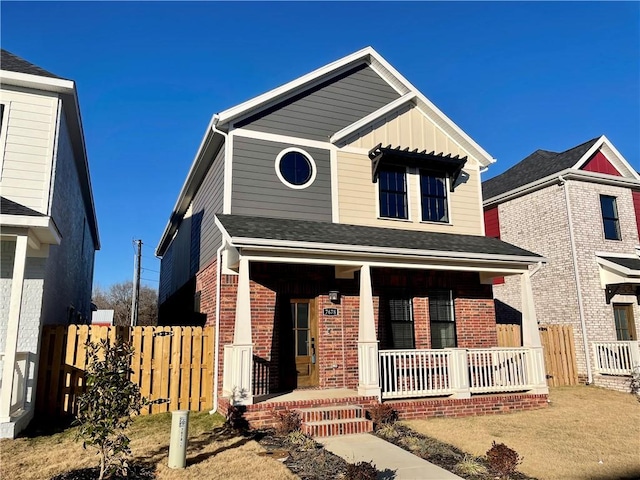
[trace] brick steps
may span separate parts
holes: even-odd
[[[373,424],[370,420],[366,419],[365,411],[362,407],[355,405],[338,405],[324,407],[302,408],[297,410],[301,417],[302,421],[302,432],[312,437],[323,437],[371,432],[373,429]]]

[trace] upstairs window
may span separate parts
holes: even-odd
[[[385,218],[404,219],[408,219],[407,193],[406,168],[387,168],[379,172],[378,180],[379,192],[380,216]]]
[[[293,189],[303,189],[309,186],[314,182],[316,175],[316,166],[312,157],[306,152],[300,149],[294,148],[288,148],[279,153],[276,159],[275,169],[278,177],[284,184]]]
[[[422,216],[422,221],[439,222],[449,223],[449,219],[447,201],[447,178],[428,172],[420,171],[420,178],[421,204]]]
[[[393,346],[394,349],[415,349],[414,328],[412,304],[411,298],[401,298],[389,299],[390,320]]]
[[[604,232],[605,239],[612,240],[621,240],[620,225],[619,221],[616,197],[604,195],[600,195],[600,200]]]
[[[435,349],[446,348],[456,348],[456,328],[454,306],[453,298],[451,290],[438,290],[430,292],[429,299],[429,310],[431,333],[431,348]]]

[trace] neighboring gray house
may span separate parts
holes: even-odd
[[[2,358],[0,401],[0,437],[13,437],[33,418],[40,336],[42,324],[91,323],[91,294],[95,252],[100,246],[83,131],[75,83],[46,71],[2,49],[0,61],[0,232],[1,236],[0,283],[0,350]]]
[[[486,234],[527,249],[533,249],[548,258],[549,263],[531,277],[538,319],[545,324],[568,324],[573,326],[578,372],[582,381],[619,389],[627,389],[631,368],[640,363],[637,334],[640,330],[640,185],[640,176],[604,135],[562,152],[538,150],[502,174],[483,182]],[[518,285],[508,277],[494,285],[498,320],[509,324],[521,309]]]

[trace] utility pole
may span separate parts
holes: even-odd
[[[138,320],[139,298],[140,285],[141,263],[142,244],[142,240],[138,239],[133,241],[137,246],[136,254],[134,260],[134,268],[133,291],[132,299],[131,318],[131,327],[137,326]]]

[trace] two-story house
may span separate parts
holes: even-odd
[[[502,174],[483,182],[486,233],[524,248],[531,248],[548,258],[549,264],[532,276],[532,285],[538,317],[542,324],[572,324],[579,377],[585,382],[628,391],[630,374],[634,364],[640,365],[637,334],[640,330],[640,311],[637,304],[640,294],[640,176],[604,135],[560,153],[543,150],[538,150]],[[521,309],[517,284],[509,277],[493,286],[500,315],[519,314]]]
[[[40,334],[43,324],[91,323],[91,295],[95,249],[99,249],[99,239],[77,92],[73,81],[61,78],[2,49],[0,60],[0,221],[1,248],[0,269],[0,352],[2,356],[0,403],[0,437],[14,437],[33,417]]]
[[[155,254],[162,257],[160,283],[160,323],[203,322],[215,326],[214,409],[230,403],[245,405],[251,421],[267,421],[262,411],[291,406],[337,402],[362,404],[380,399],[391,401],[405,418],[446,412],[456,414],[546,405],[546,386],[527,267],[544,261],[544,257],[484,235],[479,171],[493,163],[492,157],[371,48],[365,48],[253,99],[213,116],[204,136]],[[494,276],[512,275],[520,282],[522,297],[529,307],[525,316],[525,348],[498,352],[491,281]]]

